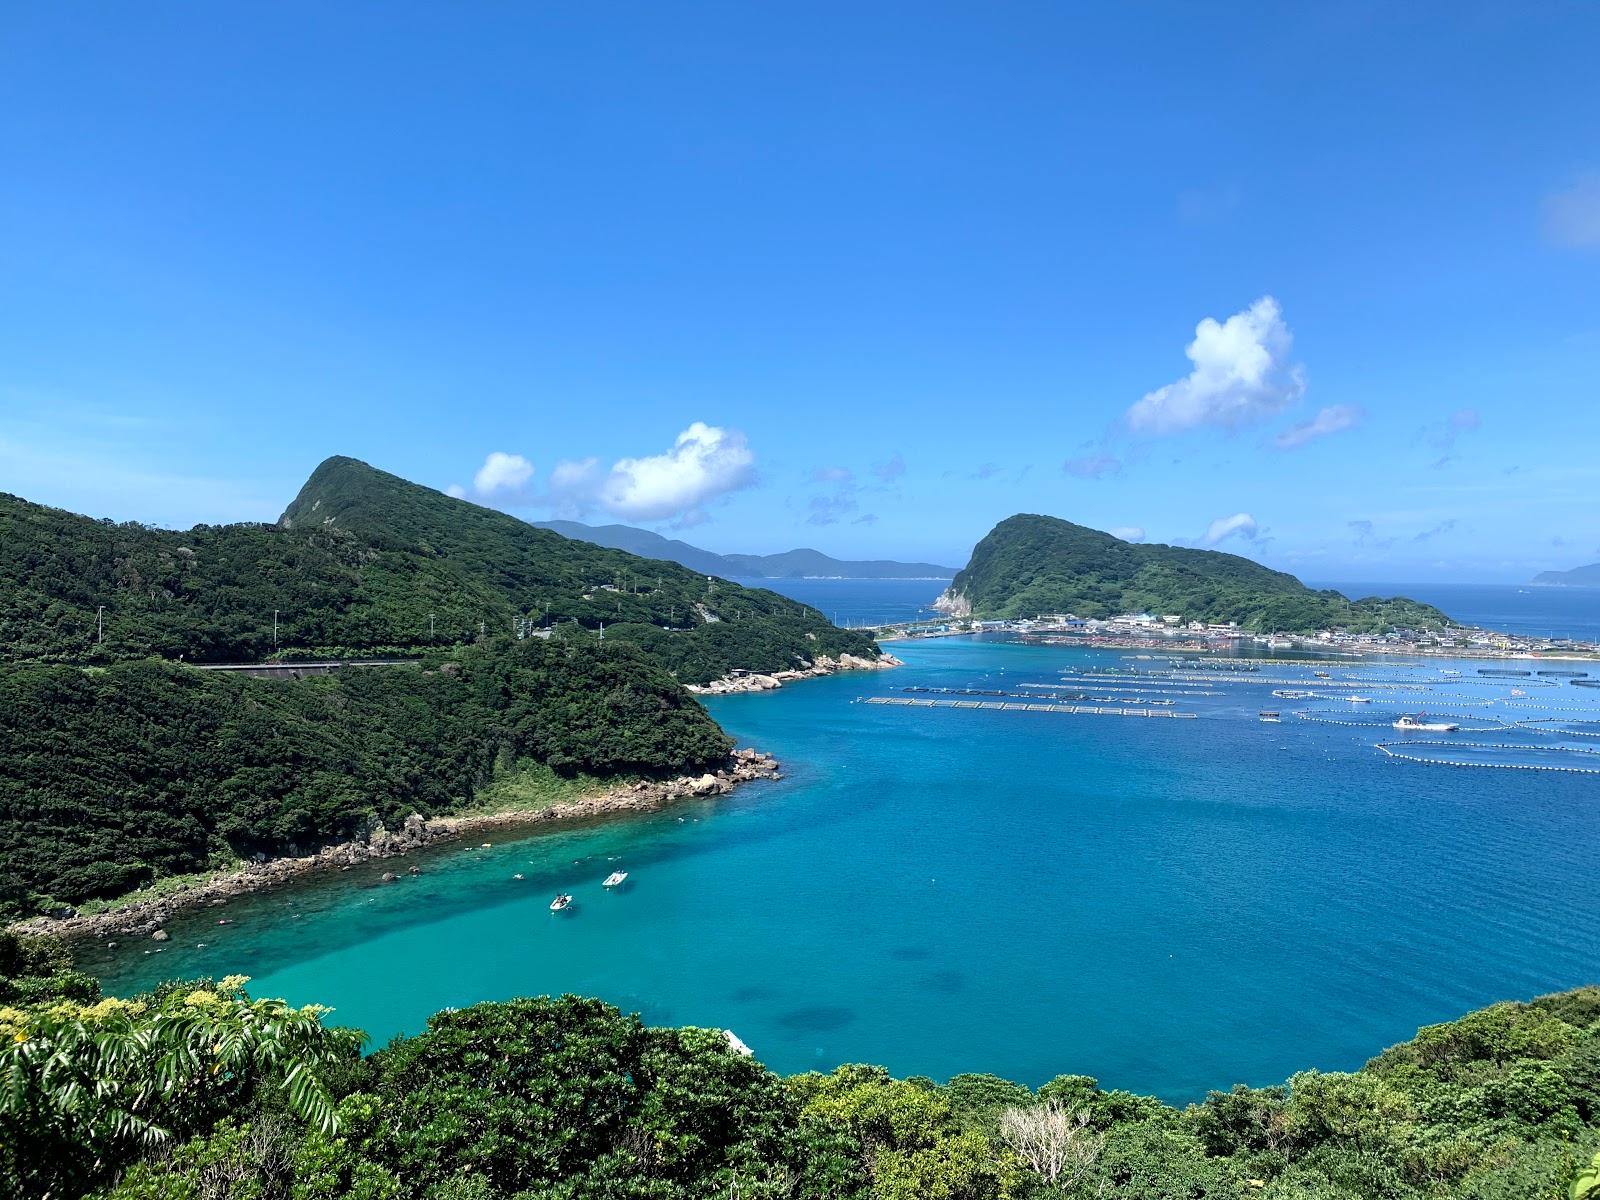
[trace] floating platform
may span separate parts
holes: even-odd
[[[966,700],[921,699],[906,697],[877,696],[866,698],[865,702],[870,704],[917,708],[977,709],[996,711],[1032,712],[1083,715],[1106,715],[1131,717],[1182,719],[1196,719],[1196,713],[1174,711],[1166,709],[1129,708],[1061,704]]]

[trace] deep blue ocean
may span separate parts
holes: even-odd
[[[1339,666],[1319,681],[1308,664],[1268,662],[1255,674],[1198,678],[1123,652],[1064,649],[964,637],[897,645],[906,667],[802,682],[775,693],[714,699],[711,711],[742,741],[777,753],[788,777],[656,815],[422,856],[423,875],[381,885],[383,862],[228,905],[226,928],[211,908],[174,923],[164,949],[142,940],[85,961],[121,990],[179,974],[250,974],[256,994],[329,1004],[381,1043],[442,1007],[541,992],[593,993],[656,1022],[730,1027],[784,1073],[860,1060],[935,1077],[985,1070],[1035,1084],[1065,1072],[1180,1101],[1238,1081],[1264,1085],[1304,1068],[1349,1069],[1424,1025],[1497,1000],[1600,981],[1600,923],[1594,920],[1592,850],[1600,831],[1600,774],[1450,767],[1448,761],[1600,768],[1600,691],[1554,677],[1480,677],[1476,662]],[[1074,694],[1198,715],[1195,720],[865,704],[863,697],[930,698],[905,688],[973,688],[1041,699]],[[1389,726],[1397,713],[1420,710],[1461,721],[1458,735],[1402,735]],[[893,599],[829,582],[843,618]],[[552,918],[545,906],[558,889],[578,897],[572,912]],[[599,881],[617,866],[632,872],[627,889],[608,894]],[[1319,692],[1313,699],[1273,698],[1285,687]],[[1264,708],[1282,709],[1283,724],[1262,723]]]

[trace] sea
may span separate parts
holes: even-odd
[[[383,884],[384,861],[191,913],[168,926],[171,941],[87,946],[82,964],[122,993],[171,977],[249,975],[253,993],[334,1006],[334,1020],[366,1029],[374,1045],[421,1030],[435,1010],[532,993],[597,995],[652,1022],[731,1028],[774,1070],[789,1073],[870,1061],[905,1076],[990,1072],[1035,1085],[1067,1073],[1182,1103],[1237,1082],[1266,1085],[1308,1068],[1348,1071],[1419,1028],[1494,1001],[1600,982],[1600,924],[1593,919],[1592,848],[1600,831],[1600,692],[1589,675],[1484,675],[1506,663],[1268,659],[1248,670],[1198,669],[1127,651],[1048,647],[986,634],[896,644],[904,667],[800,682],[772,693],[711,698],[708,708],[740,741],[778,754],[786,777],[669,810],[539,834],[493,833],[490,846],[437,849],[412,858],[422,873]],[[849,623],[917,610],[938,591],[939,582],[801,581],[777,585]],[[1412,588],[1464,621],[1504,612],[1580,634],[1594,613],[1551,589],[1446,597]],[[1461,725],[1455,734],[1399,733],[1391,722],[1406,711]],[[547,911],[556,891],[576,896],[567,913]],[[613,869],[630,873],[622,889],[600,886]]]

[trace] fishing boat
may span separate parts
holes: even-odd
[[[1260,722],[1269,723],[1281,723],[1281,716],[1280,712],[1273,710],[1262,710],[1259,715]]]
[[[620,870],[610,873],[603,882],[603,887],[608,888],[614,888],[619,886],[627,880],[628,876],[628,872]]]
[[[1455,732],[1459,730],[1459,725],[1455,723],[1439,721],[1430,722],[1426,720],[1425,714],[1404,714],[1392,723],[1394,728],[1400,730],[1430,732]]]
[[[1358,704],[1367,704],[1372,702],[1371,698],[1353,694],[1343,698],[1346,702]]]
[[[572,904],[573,898],[570,894],[563,893],[556,896],[550,904],[549,908],[552,913],[560,912],[565,910]]]
[[[1313,674],[1316,678],[1323,679],[1327,679],[1331,678],[1330,673],[1323,671],[1314,671]]]

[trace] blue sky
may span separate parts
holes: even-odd
[[[1534,570],[1600,560],[1600,90],[1593,81],[1600,11],[1593,3],[1403,5],[641,4],[191,6],[13,4],[0,35],[0,489],[87,513],[168,524],[275,518],[317,461],[337,452],[525,514],[644,524],[724,552],[812,545],[836,554],[962,561],[974,541],[1010,512],[1039,511],[1153,540],[1219,545],[1314,579],[1522,581]]]

